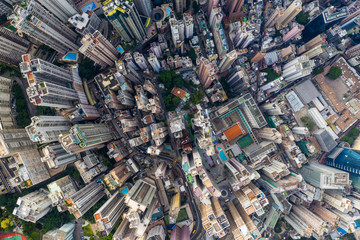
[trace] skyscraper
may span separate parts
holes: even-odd
[[[65,54],[69,49],[76,50],[79,48],[75,43],[76,41],[77,34],[65,25],[37,2],[33,1],[34,0],[28,1],[24,1],[15,5],[14,14],[10,17],[12,20],[12,25],[17,28],[18,31],[20,31],[50,47],[62,54]]]
[[[141,15],[148,17],[151,17],[151,15],[153,7],[152,5],[153,5],[151,0],[134,0],[135,5]]]
[[[42,162],[46,162],[49,168],[57,168],[66,164],[72,163],[78,160],[78,158],[76,154],[68,153],[65,151],[60,143],[54,143],[45,146],[41,148],[42,155],[41,160]]]
[[[30,140],[28,135],[25,130],[26,129],[8,129],[6,130],[1,130],[0,133],[0,156],[3,157],[7,157],[19,152],[26,151],[33,149],[36,147],[32,141]]]
[[[5,0],[0,0],[0,15],[6,14],[10,13],[13,9],[11,4],[9,4],[11,3]]]
[[[99,31],[95,31],[94,34],[89,34],[91,33],[86,34],[81,41],[82,45],[79,49],[79,52],[83,53],[86,57],[88,57],[103,68],[107,66],[112,66],[114,65],[116,60],[117,60],[117,56],[119,53],[116,49]]]
[[[146,35],[145,28],[143,24],[137,9],[132,1],[121,0],[119,1],[107,1],[103,3],[103,9],[106,16],[115,29],[121,37],[123,41],[130,42],[133,40],[142,41],[146,39]]]
[[[282,137],[281,133],[274,128],[261,128],[257,133],[257,135],[266,140],[267,140],[280,144],[282,141]]]
[[[281,29],[287,26],[287,24],[295,18],[298,13],[302,11],[302,1],[300,0],[294,0],[290,5],[276,21],[276,27],[279,29]]]
[[[78,13],[78,11],[72,0],[39,0],[39,3],[43,6],[54,15],[64,23],[66,24],[67,23],[69,18],[74,15]]]
[[[152,52],[149,54],[148,61],[149,63],[152,67],[155,72],[160,72],[160,67],[161,69],[160,63],[156,56]]]
[[[40,190],[34,191],[22,197],[19,197],[16,203],[18,206],[15,207],[13,211],[13,215],[15,215],[24,221],[36,223],[36,221],[43,217],[51,210],[52,204],[50,198],[48,198],[48,194],[49,194],[46,190],[42,189],[38,189]]]
[[[219,65],[219,72],[223,72],[230,68],[230,67],[235,60],[237,59],[237,54],[236,50],[234,50],[226,54],[222,60]]]
[[[285,80],[289,82],[307,76],[311,74],[312,70],[315,66],[315,62],[312,60],[308,60],[310,59],[306,56],[300,56],[289,62],[283,66],[282,75],[281,75]]]
[[[265,28],[272,27],[276,24],[277,19],[281,16],[281,10],[283,10],[279,7],[276,7],[271,14],[267,20],[265,24]]]
[[[101,23],[101,19],[93,12],[89,11],[82,13],[82,15],[78,14],[74,15],[75,16],[70,17],[68,21],[75,27],[77,32],[84,36],[84,35],[88,34],[92,34],[97,30],[99,29]]]
[[[68,132],[70,128],[70,124],[68,118],[61,116],[35,116],[31,118],[32,121],[30,125],[25,128],[28,134],[30,139],[34,142],[41,144],[46,143],[57,141],[60,134],[63,134]]]
[[[69,240],[73,239],[73,233],[75,229],[75,223],[71,222],[65,224],[58,229],[55,229],[48,232],[43,235],[43,240]]]
[[[70,108],[74,106],[74,101],[79,99],[78,92],[74,89],[70,88],[69,83],[73,83],[73,76],[71,71],[54,65],[41,59],[34,59],[30,54],[22,55],[23,61],[20,65],[20,69],[29,84],[29,86],[26,91],[31,102],[36,105],[53,107],[60,108]]]
[[[8,30],[6,28],[0,27],[0,61],[3,62],[13,65],[18,65],[22,60],[21,56],[26,53],[29,47],[30,43],[30,42],[19,36],[15,33]]]
[[[200,81],[204,87],[204,88],[208,88],[215,79],[215,70],[213,65],[207,58],[201,57],[200,60],[200,65],[198,70],[198,74],[200,79]]]
[[[102,198],[105,196],[104,187],[104,185],[95,181],[93,181],[75,193],[70,197],[66,200],[68,207],[69,212],[74,215],[76,219],[80,218],[82,216],[95,204]]]
[[[244,0],[227,0],[226,3],[225,9],[226,9],[228,17],[231,18],[236,18],[240,17],[242,13],[241,9],[244,3]]]
[[[104,124],[76,124],[70,128],[70,133],[59,136],[59,141],[62,145],[65,150],[70,153],[77,153],[85,151],[91,149],[96,148],[103,147],[106,142],[112,140],[111,130]]]
[[[184,13],[184,17],[185,31],[185,38],[187,39],[191,39],[193,37],[194,27],[194,23],[192,15],[189,13]]]
[[[118,191],[112,195],[94,214],[95,219],[98,224],[100,232],[104,232],[107,236],[111,232],[117,222],[123,213],[126,207],[125,201],[125,197],[121,195],[119,191]]]
[[[353,174],[359,176],[360,174],[360,154],[356,152],[353,150],[345,148],[335,148],[329,155],[325,163],[329,166],[334,167]]]
[[[350,185],[349,178],[349,174],[341,170],[316,163],[311,163],[306,165],[299,169],[298,170],[306,182],[312,185],[321,189],[342,189],[345,187]]]
[[[174,0],[175,2],[175,7],[176,13],[183,13],[186,7],[186,0]]]

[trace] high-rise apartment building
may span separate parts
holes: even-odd
[[[104,2],[102,7],[105,15],[118,33],[123,41],[130,42],[133,40],[142,41],[146,39],[146,31],[138,11],[133,2],[124,0],[118,1],[108,1]]]
[[[0,156],[3,157],[7,157],[12,155],[16,153],[30,150],[34,149],[36,147],[32,141],[30,140],[28,135],[25,130],[26,129],[9,129],[5,130],[1,130],[0,133]]]
[[[302,25],[297,25],[294,27],[283,36],[283,41],[286,42],[290,41],[291,39],[300,33],[304,30],[304,26]]]
[[[150,229],[147,235],[146,240],[165,240],[165,232],[164,227],[160,224],[155,226]],[[186,240],[185,238],[184,240]]]
[[[66,176],[64,177],[59,179],[55,181],[48,184],[47,187],[49,191],[49,196],[48,194],[49,199],[51,199],[53,205],[58,207],[59,212],[63,212],[65,207],[65,201],[70,197],[77,192],[78,189],[70,176]]]
[[[75,27],[76,32],[77,32],[84,36],[84,35],[89,34],[94,34],[96,30],[98,30],[100,26],[101,22],[101,20],[94,12],[88,11],[81,14],[75,14],[74,16],[70,17],[68,21]]]
[[[70,240],[74,239],[73,235],[75,228],[75,223],[71,222],[69,222],[60,227],[60,228],[52,230],[48,232],[43,235],[43,240]]]
[[[229,223],[233,226],[231,226],[231,230],[233,235],[236,240],[241,239],[247,239],[252,238],[251,233],[247,227],[246,224],[239,213],[239,212],[235,206],[232,201],[229,201],[227,205],[228,205],[229,211],[232,217],[232,221]],[[233,222],[233,224],[230,223]]]
[[[275,25],[277,20],[281,15],[282,9],[278,6],[277,6],[270,15],[267,20],[265,24],[265,28],[269,28],[274,26]]]
[[[99,31],[96,31],[92,34],[86,34],[81,41],[82,45],[79,49],[79,52],[83,53],[86,57],[88,57],[103,68],[107,66],[113,66],[116,60],[117,60],[117,56],[119,53],[116,49]]]
[[[39,0],[39,3],[43,6],[55,16],[59,19],[65,24],[67,23],[69,18],[74,15],[78,13],[78,11],[72,0]]]
[[[293,81],[300,78],[307,76],[311,74],[312,70],[315,66],[315,64],[314,60],[309,60],[308,56],[301,55],[303,56],[298,57],[284,65],[283,68],[282,73],[282,77],[287,81]]]
[[[211,198],[211,203],[208,205],[201,203],[200,207],[200,211],[203,228],[204,228],[206,232],[209,236],[213,236],[221,238],[226,235],[225,231],[229,226],[230,225],[227,219],[217,198]]]
[[[148,60],[149,63],[152,67],[155,72],[160,72],[161,68],[160,62],[159,61],[155,55],[154,53],[153,55],[152,51],[149,55]]]
[[[219,67],[219,72],[223,72],[229,69],[232,64],[237,58],[237,54],[236,50],[234,50],[226,54],[220,63],[218,67]]]
[[[155,182],[148,178],[144,178],[146,179],[141,179],[136,181],[134,186],[130,189],[129,193],[125,196],[125,201],[128,207],[132,209],[138,210],[144,212],[148,207],[152,201],[156,194],[156,189]]]
[[[70,133],[59,136],[59,141],[62,145],[65,150],[70,153],[77,153],[85,151],[90,149],[103,147],[104,143],[108,142],[112,139],[112,135],[110,129],[106,125],[102,124],[76,124],[70,128]]]
[[[192,15],[189,13],[184,13],[184,17],[185,31],[185,38],[187,39],[191,39],[193,37],[194,29],[194,23]]]
[[[27,52],[28,48],[29,48],[30,42],[19,36],[15,33],[3,27],[0,27],[0,61],[3,62],[13,65],[18,65],[22,60],[21,56]]]
[[[220,7],[213,6],[211,9],[209,17],[209,23],[211,30],[216,24],[220,24],[222,20],[223,17],[222,8]]]
[[[16,203],[18,206],[15,207],[13,211],[13,215],[15,215],[24,221],[36,223],[39,219],[45,216],[51,209],[52,205],[51,201],[48,197],[49,193],[45,190],[44,189],[40,189],[36,191],[34,191],[22,197],[19,197]]]
[[[25,128],[30,138],[33,142],[41,144],[46,143],[57,141],[60,134],[63,134],[68,132],[70,128],[70,123],[67,117],[60,116],[35,116],[31,118],[32,121],[30,125]]]
[[[349,173],[330,167],[315,163],[311,163],[307,165],[303,165],[303,167],[298,170],[301,174],[305,181],[312,185],[321,189],[342,189],[345,187],[350,185],[349,178]]]
[[[121,195],[119,191],[118,191],[110,197],[94,214],[94,217],[97,223],[100,232],[104,232],[106,236],[107,235],[111,232],[114,227],[116,223],[123,213],[126,207],[125,201],[125,197]]]
[[[345,51],[346,56],[349,58],[355,57],[355,56],[359,55],[360,51],[360,44],[358,44],[356,45],[352,47],[351,47]]]
[[[198,70],[198,74],[200,79],[200,81],[204,87],[204,88],[208,88],[215,79],[215,70],[213,65],[207,58],[201,57],[200,60],[200,65]]]
[[[1,77],[0,78],[0,87],[1,91],[0,102],[0,123],[1,129],[7,129],[14,128],[14,119],[12,115],[11,102],[11,91],[13,80],[9,78]]]
[[[148,65],[146,60],[143,54],[138,52],[134,52],[133,54],[134,60],[137,65],[138,66],[139,66],[141,70],[146,71],[144,70],[148,70]]]
[[[281,133],[274,128],[261,128],[257,133],[257,135],[266,140],[267,140],[280,144],[282,141],[282,137]]]
[[[72,163],[78,160],[78,158],[76,154],[69,153],[65,151],[60,143],[54,143],[45,146],[41,148],[41,161],[46,163],[47,164],[49,168],[57,168],[64,165],[71,163]]]
[[[175,4],[175,7],[176,13],[183,13],[186,8],[186,0],[174,0]]]
[[[95,204],[102,198],[105,196],[104,189],[104,185],[100,183],[94,181],[87,185],[83,188],[78,191],[66,200],[68,207],[69,212],[74,215],[76,219],[80,218],[83,215]]]
[[[152,1],[148,0],[134,0],[135,5],[140,14],[146,17],[152,17],[151,13],[152,13],[153,6]]]
[[[279,17],[276,21],[276,27],[279,29],[281,29],[287,26],[287,24],[293,20],[296,16],[298,13],[302,11],[302,1],[300,0],[294,0],[290,5]]]
[[[227,14],[229,18],[237,18],[241,16],[242,15],[242,11],[241,10],[244,3],[244,0],[227,0],[226,3],[225,9],[226,9]]]
[[[216,48],[220,59],[222,59],[225,55],[227,52],[229,48],[229,46],[228,46],[225,34],[222,24],[221,23],[219,24],[214,24],[213,29],[212,27],[213,36]]]
[[[79,48],[75,43],[76,42],[77,34],[69,28],[43,7],[37,2],[32,0],[30,1],[23,1],[15,5],[14,14],[10,18],[14,20],[10,23],[20,31],[50,47],[62,54],[65,54],[69,49],[76,50]]]
[[[185,30],[183,22],[178,20],[177,19],[173,17],[172,19],[171,17],[169,21],[170,25],[171,33],[173,44],[176,47],[178,47],[179,43],[184,40],[185,36],[184,32]]]
[[[0,15],[8,14],[9,13],[13,11],[13,9],[11,3],[5,0],[0,0]]]

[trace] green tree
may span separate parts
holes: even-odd
[[[318,66],[320,67],[315,68],[312,73],[313,75],[317,75],[323,72],[324,72],[324,70],[323,66]]]
[[[43,217],[40,221],[41,224],[42,222],[42,230],[43,232],[47,232],[56,228],[60,227],[64,224],[69,222],[74,218],[73,215],[70,215],[69,212],[60,213],[55,206],[53,209]]]
[[[181,100],[179,97],[175,96],[172,98],[172,102],[175,107],[176,108],[179,104]]]
[[[41,106],[37,106],[37,111],[38,115],[54,116],[55,116],[55,112],[54,109],[53,109],[49,107]]]
[[[7,18],[6,14],[2,14],[4,15],[0,15],[0,24],[6,23],[7,22]]]
[[[200,9],[200,7],[198,3],[196,2],[198,1],[193,1],[193,7],[194,13],[197,13]]]
[[[195,63],[196,65],[196,60],[197,56],[195,51],[194,48],[190,48],[188,55],[192,61],[194,65]]]
[[[82,61],[79,65],[79,74],[81,78],[84,78],[89,80],[94,78],[95,74],[95,70],[94,63],[93,61],[87,58],[86,58],[82,60]]]
[[[304,13],[302,10],[296,17],[297,24],[298,23],[304,25],[306,25],[309,21],[309,15],[308,13]]]
[[[9,230],[10,227],[13,226],[13,221],[8,218],[7,218],[1,221],[1,228],[5,230],[5,231]]]
[[[315,125],[316,125],[310,117],[306,116],[304,118],[303,116],[300,120],[304,123],[305,127],[307,127],[308,128],[310,132],[314,130]]]
[[[184,85],[184,81],[180,76],[176,76],[173,82],[174,86],[179,87],[177,88],[182,88]]]
[[[335,67],[331,67],[329,73],[326,75],[330,78],[328,79],[335,80],[342,75],[342,71],[341,68]]]
[[[267,78],[267,82],[270,82],[275,80],[276,79],[280,77],[280,74],[279,74],[274,70],[271,68],[266,68],[261,71],[262,72],[263,72],[267,73],[266,78]]]

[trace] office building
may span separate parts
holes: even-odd
[[[118,191],[112,195],[94,214],[94,217],[97,223],[97,226],[100,231],[100,232],[105,233],[106,237],[110,233],[119,219],[123,213],[126,207],[125,201],[125,197],[121,195],[119,191]]]
[[[40,219],[46,215],[51,209],[51,201],[48,197],[48,193],[47,191],[43,189],[39,189],[39,190],[34,191],[22,197],[18,197],[16,204],[19,205],[15,207],[12,214],[27,222],[30,222],[35,223]]]
[[[146,240],[165,240],[165,232],[164,227],[160,224],[155,226],[150,229],[147,235]]]
[[[89,34],[94,34],[96,30],[98,30],[100,26],[101,22],[101,20],[94,12],[88,11],[81,14],[77,14],[69,18],[69,23],[71,23],[75,28],[76,32],[77,32],[84,36],[84,35]]]
[[[226,1],[225,9],[228,17],[231,18],[236,18],[241,17],[242,13],[242,10],[241,10],[244,3],[244,0],[236,0],[232,1]]]
[[[345,18],[348,14],[346,8],[343,8],[337,9],[333,6],[327,8],[321,13],[309,22],[306,26],[304,31],[303,32],[303,39],[304,41],[308,41],[318,35],[325,32],[336,24],[338,23]]]
[[[43,235],[43,240],[73,240],[74,238],[73,234],[75,229],[75,223],[70,222],[66,224],[65,224],[61,227],[59,229],[55,229],[48,232]]]
[[[12,19],[11,24],[18,29],[17,30],[22,32],[48,46],[52,48],[62,54],[64,54],[69,50],[77,50],[79,47],[75,44],[77,36],[77,34],[69,28],[52,14],[39,4],[40,3],[33,1],[24,1],[15,5],[14,10],[14,14],[10,18]]]
[[[150,64],[154,71],[159,73],[161,69],[161,66],[159,61],[155,55],[154,53],[153,55],[152,51],[149,55],[148,60],[149,64]]]
[[[3,27],[0,27],[0,61],[9,64],[14,65],[18,65],[22,60],[21,56],[26,53],[30,45],[30,42],[7,29]]]
[[[280,144],[282,141],[282,136],[280,132],[279,132],[274,128],[263,128],[258,131],[257,130],[257,135],[263,139],[271,141],[275,143],[276,143]]]
[[[303,55],[303,56],[298,57],[284,65],[282,71],[282,75],[281,75],[287,82],[293,81],[300,78],[305,77],[311,74],[312,70],[315,66],[315,62],[313,60],[309,60],[309,58],[308,57]]]
[[[64,177],[59,179],[55,181],[48,184],[47,187],[49,191],[49,192],[48,196],[54,206],[58,206],[59,213],[60,212],[64,211],[63,210],[61,205],[67,205],[63,203],[70,197],[77,192],[78,189],[70,176],[66,176]]]
[[[67,23],[69,18],[74,15],[79,13],[78,12],[77,8],[74,4],[72,0],[39,0],[39,3],[65,24]]]
[[[28,134],[30,139],[34,142],[40,144],[52,142],[57,141],[60,134],[67,133],[70,129],[70,124],[68,118],[61,116],[35,116],[31,118],[31,124],[24,128]]]
[[[234,50],[226,54],[220,63],[218,67],[219,67],[219,72],[223,72],[229,69],[234,61],[237,59],[237,54],[236,50]]]
[[[298,170],[301,174],[305,181],[317,188],[324,189],[342,189],[345,187],[350,185],[349,178],[349,173],[330,167],[315,163],[311,163],[304,166]]]
[[[250,87],[249,80],[250,80],[246,72],[242,67],[238,66],[234,66],[234,67],[230,69],[228,75],[226,76],[226,80],[230,88],[231,92],[236,93],[234,94],[239,94],[243,93],[243,91]]]
[[[151,15],[153,7],[152,1],[146,0],[135,0],[134,2],[137,9],[141,15],[148,17],[152,17]]]
[[[42,147],[41,150],[41,161],[46,163],[49,168],[57,168],[64,165],[72,163],[78,160],[78,158],[76,154],[69,153],[65,151],[60,143],[54,143]]]
[[[302,11],[302,1],[300,0],[294,0],[290,5],[279,17],[276,21],[276,25],[277,29],[281,29],[287,26],[289,22],[290,22],[295,18],[298,13]]]
[[[184,16],[185,33],[185,39],[191,39],[193,37],[194,31],[194,21],[192,15],[189,13],[184,13],[184,14],[183,18]]]
[[[100,183],[94,181],[87,185],[83,188],[78,191],[66,200],[66,202],[68,206],[69,213],[74,215],[76,219],[80,218],[82,216],[95,204],[101,199],[105,196],[104,190],[104,186]]]
[[[175,4],[175,7],[176,13],[183,13],[186,8],[186,0],[174,0]]]
[[[92,60],[97,64],[101,66],[101,68],[105,68],[107,66],[113,66],[116,60],[119,53],[115,47],[98,31],[96,31],[92,34],[89,33],[85,35],[81,41],[82,45],[79,49],[79,52],[83,53],[84,55]]]
[[[327,158],[326,163],[327,165],[348,172],[353,174],[351,175],[360,175],[360,154],[351,149],[343,148],[335,148],[329,155]]]
[[[102,7],[106,17],[113,26],[120,36],[122,40],[126,42],[130,42],[134,40],[141,42],[146,39],[146,31],[138,11],[133,2],[129,1],[122,0],[118,1],[110,1],[105,2]]]
[[[59,141],[62,145],[65,150],[69,153],[77,153],[96,148],[100,148],[104,146],[104,143],[111,141],[112,137],[110,129],[103,124],[76,124],[70,128],[70,133],[59,136]]]
[[[31,150],[35,148],[36,146],[29,138],[28,134],[26,133],[25,129],[9,129],[5,130],[1,130],[0,133],[0,156],[3,157],[8,157],[16,153]]]
[[[215,79],[215,70],[213,65],[207,58],[201,57],[200,60],[200,65],[197,73],[200,79],[200,81],[204,87],[204,88],[208,88]]]
[[[337,145],[337,143],[331,135],[326,129],[317,129],[313,134],[320,145],[323,151],[327,152],[331,152]]]

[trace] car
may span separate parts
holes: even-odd
[[[193,234],[197,231],[195,230],[197,229],[193,230],[192,234]]]

